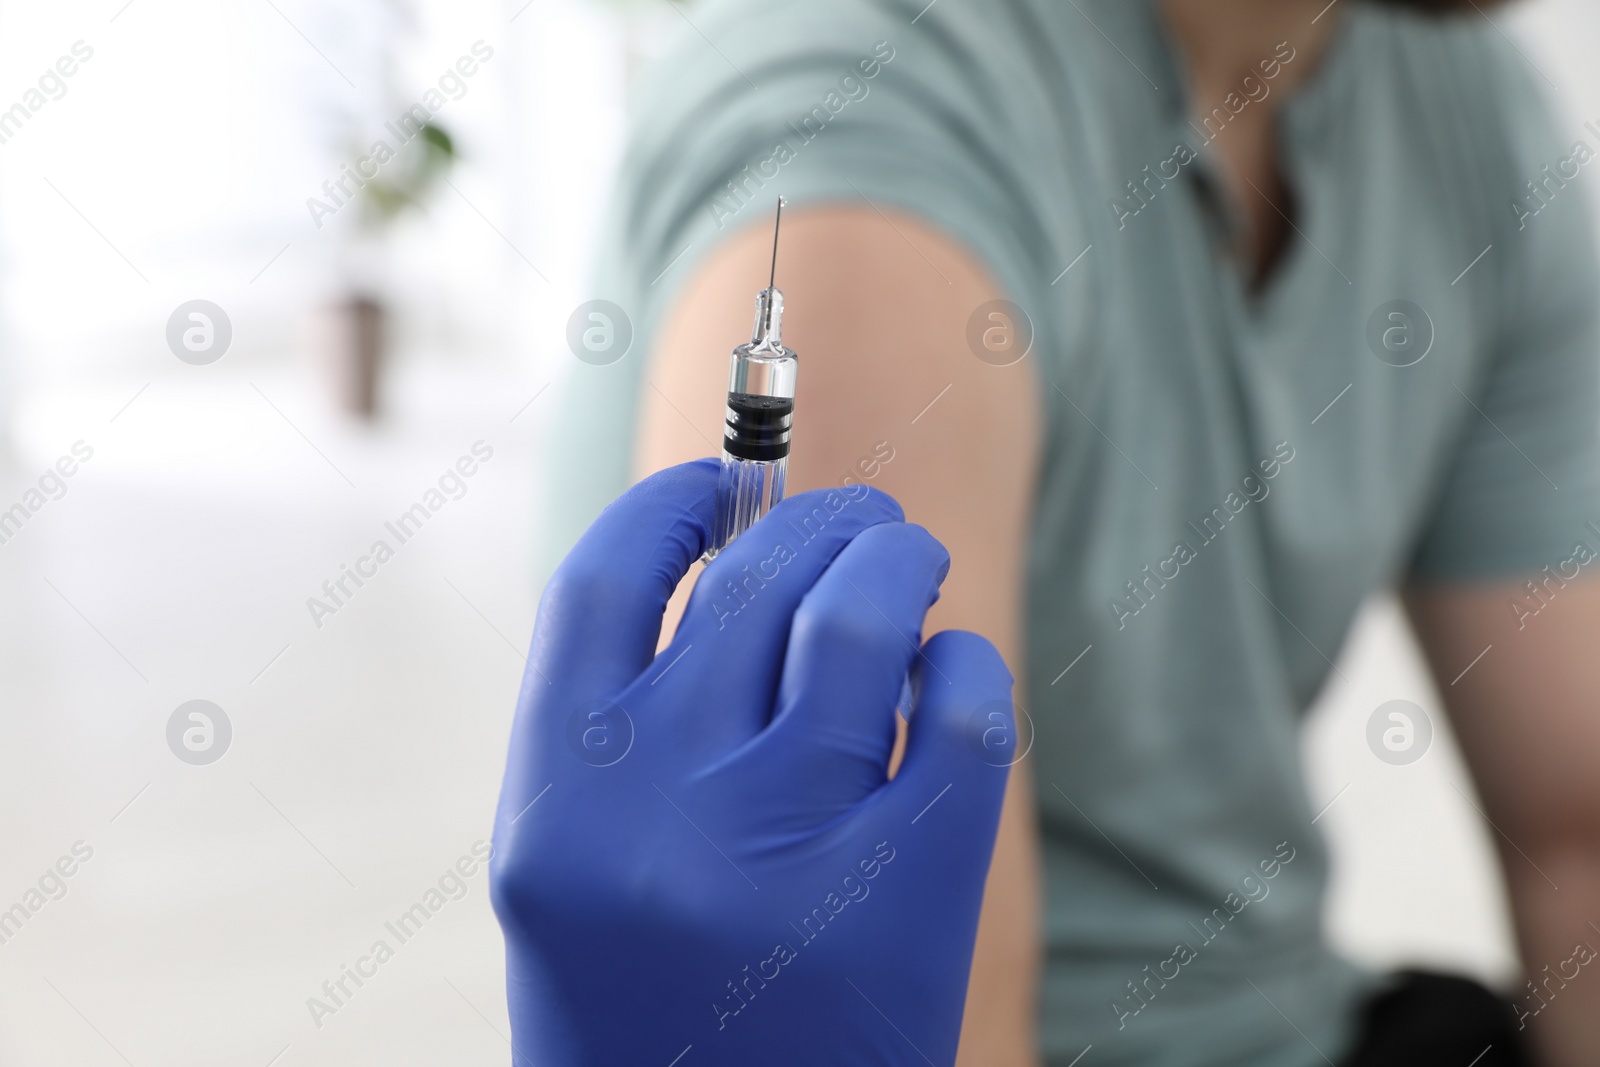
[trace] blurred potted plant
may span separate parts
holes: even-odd
[[[378,382],[386,359],[389,312],[385,296],[391,236],[409,209],[419,208],[458,158],[453,139],[443,127],[431,123],[423,125],[413,138],[377,167],[377,173],[362,185],[342,243],[340,274],[346,291],[328,308],[328,358],[338,405],[352,415],[370,420],[378,408]]]

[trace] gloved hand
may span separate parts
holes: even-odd
[[[862,486],[790,497],[721,553],[700,579],[670,647],[655,655],[665,602],[709,539],[718,469],[714,460],[671,468],[640,483],[602,513],[549,583],[539,610],[496,821],[491,894],[506,937],[514,1063],[531,1067],[672,1067],[861,1064],[949,1065],[954,1059],[985,877],[1011,758],[1010,675],[993,646],[972,633],[942,632],[918,648],[922,621],[948,568],[948,553],[885,494]],[[888,781],[896,702],[909,669],[915,698],[905,762]]]

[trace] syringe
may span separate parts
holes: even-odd
[[[784,199],[778,198],[769,286],[757,295],[755,325],[750,342],[736,347],[731,354],[716,521],[706,559],[711,559],[783,499],[796,383],[797,353],[781,344],[782,295],[774,285],[779,227]]]

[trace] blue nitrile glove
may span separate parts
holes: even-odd
[[[965,632],[941,632],[918,649],[923,619],[949,566],[947,552],[883,493],[865,487],[805,493],[785,501],[719,555],[700,579],[670,647],[655,655],[665,602],[709,539],[718,466],[702,460],[648,478],[604,511],[551,580],[539,609],[496,821],[491,892],[506,938],[514,1063],[531,1067],[670,1067],[953,1063],[983,889],[1012,751],[1009,672],[990,642]],[[903,766],[887,781],[897,698],[909,669],[917,697]]]

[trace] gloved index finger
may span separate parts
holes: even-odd
[[[867,529],[846,546],[806,595],[795,614],[784,661],[776,719],[759,744],[780,746],[800,774],[806,794],[818,805],[852,805],[886,780],[895,733],[895,704],[913,661],[920,657],[922,624],[950,564],[949,553],[924,527],[892,523]]]
[[[696,721],[694,734],[709,751],[725,751],[751,737],[770,720],[792,618],[797,607],[842,549],[864,530],[880,524],[902,522],[904,514],[894,499],[879,490],[860,486],[810,491],[786,499],[723,550],[701,575],[680,622],[675,641],[694,648],[674,670],[677,685],[712,686],[717,693],[743,695],[741,699],[727,701],[714,721]]]

